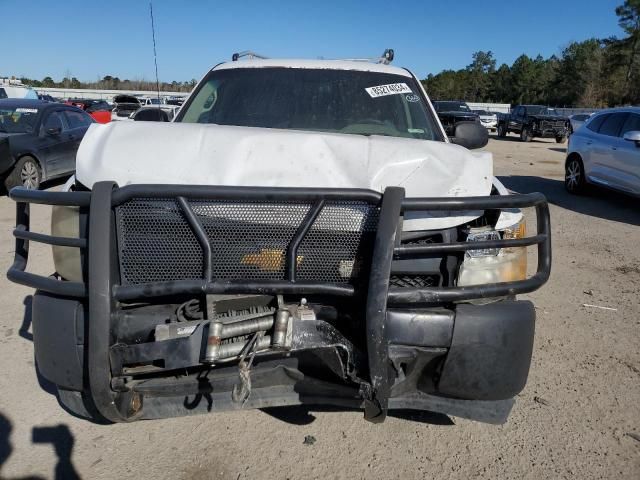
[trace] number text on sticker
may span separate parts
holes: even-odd
[[[407,85],[406,83],[398,83],[394,84],[390,84],[370,87],[365,89],[371,98],[375,98],[383,96],[408,93],[412,93],[411,89]]]

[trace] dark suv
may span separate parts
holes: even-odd
[[[504,137],[510,132],[519,133],[521,141],[527,142],[535,138],[555,138],[557,143],[565,143],[568,133],[568,119],[557,112],[554,108],[538,105],[518,105],[512,109],[510,114],[500,115],[498,119],[498,137]]]
[[[433,104],[439,118],[448,136],[453,136],[457,124],[461,122],[479,122],[479,115],[473,112],[465,102],[457,101],[435,101]]]

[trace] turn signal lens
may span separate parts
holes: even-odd
[[[523,218],[520,222],[513,226],[503,230],[503,239],[520,239],[526,237],[526,223]]]
[[[252,265],[257,267],[264,271],[279,271],[283,268],[284,260],[284,251],[279,249],[261,249],[259,253],[251,254],[247,254],[242,257],[241,263],[245,265]],[[298,267],[303,260],[303,256],[298,255],[296,261]]]

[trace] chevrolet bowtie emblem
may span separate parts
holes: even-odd
[[[241,263],[245,265],[254,265],[265,271],[278,271],[283,268],[285,257],[284,251],[279,249],[261,249],[259,253],[247,254],[242,257]],[[297,267],[301,264],[303,257],[302,255],[298,255],[296,261]]]

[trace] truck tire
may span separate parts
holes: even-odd
[[[565,187],[568,192],[572,194],[579,194],[584,193],[586,186],[584,168],[581,158],[576,154],[572,154],[567,160],[565,164]]]
[[[37,160],[30,156],[24,156],[18,160],[14,166],[14,168],[5,180],[5,186],[8,191],[17,186],[22,186],[28,189],[37,190],[39,189],[42,178],[42,172],[39,164]]]
[[[520,133],[520,140],[523,142],[529,142],[532,140],[532,136],[529,132],[529,128],[525,126],[523,126]]]
[[[555,138],[557,144],[562,144],[566,142],[566,136],[559,136]]]
[[[506,125],[504,124],[499,124],[497,128],[497,133],[498,137],[502,138],[506,137],[507,133]]]

